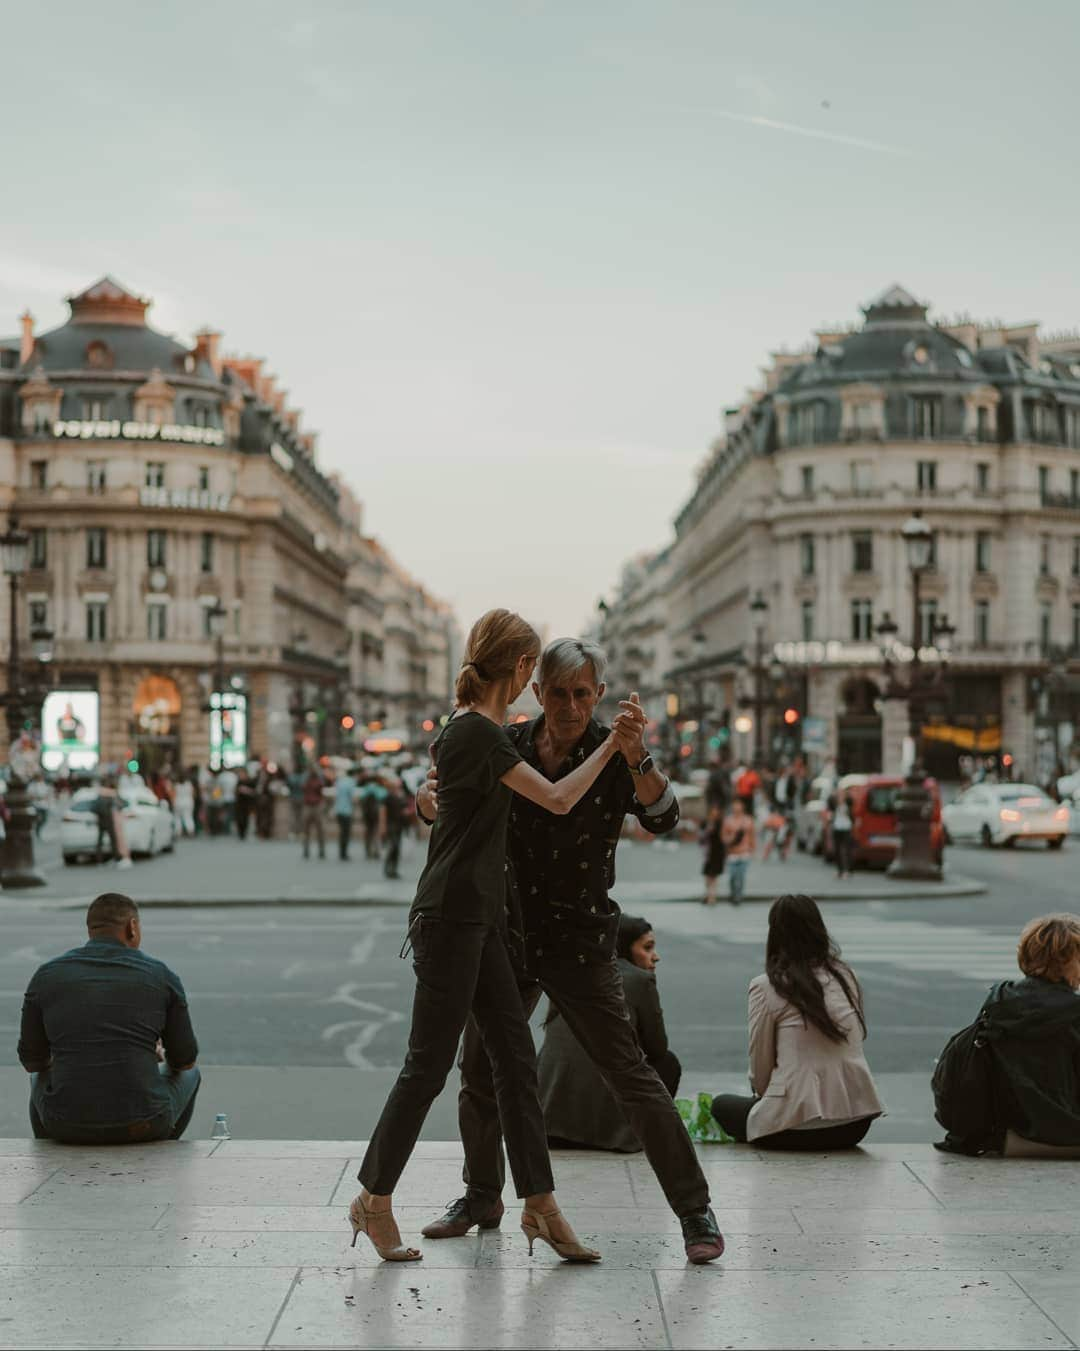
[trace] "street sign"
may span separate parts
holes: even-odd
[[[805,752],[825,752],[828,748],[828,726],[827,721],[824,717],[816,716],[805,716],[802,721],[802,747]]]

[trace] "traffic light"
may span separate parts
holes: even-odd
[[[798,710],[793,707],[789,707],[784,710],[783,717],[784,722],[787,726],[792,727],[798,723],[800,715]]]
[[[427,718],[421,723],[422,729],[425,733],[430,733],[434,731],[435,723],[433,719]]]
[[[340,723],[342,730],[350,732],[355,728],[356,722],[352,715],[346,714],[341,717]]]

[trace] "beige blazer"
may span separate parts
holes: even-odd
[[[822,970],[826,1006],[835,1020],[849,1032],[846,1042],[835,1043],[805,1021],[802,1015],[778,994],[764,974],[756,978],[749,986],[749,1025],[750,1081],[755,1097],[760,1099],[750,1111],[747,1130],[748,1140],[821,1121],[838,1122],[882,1114],[883,1108],[863,1052],[862,1027],[839,982]]]

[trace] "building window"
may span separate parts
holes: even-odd
[[[992,438],[992,429],[991,424],[990,409],[984,405],[977,408],[977,440],[981,442],[989,442]]]
[[[161,462],[146,462],[144,483],[147,488],[161,488],[165,486],[165,464]]]
[[[99,494],[106,491],[106,463],[99,461],[88,461],[86,466],[87,472],[87,491],[92,494]]]
[[[45,490],[48,486],[48,462],[44,460],[35,460],[30,462],[30,486],[36,490]]]
[[[31,600],[28,605],[29,623],[29,628],[32,634],[34,629],[45,627],[47,623],[48,610],[46,600]]]
[[[52,422],[50,404],[35,402],[31,407],[32,428],[35,435],[46,435],[50,430]]]
[[[215,536],[209,532],[203,532],[201,536],[200,549],[200,570],[204,573],[212,573],[214,569],[214,548]]]
[[[102,601],[86,602],[86,638],[88,642],[105,642],[107,635],[107,603]]]
[[[814,492],[814,466],[810,465],[803,465],[801,468],[801,492],[804,497],[811,497]]]
[[[47,531],[43,528],[31,528],[29,532],[30,539],[29,562],[30,568],[35,570],[47,568],[48,563],[48,550]]]
[[[916,485],[919,492],[933,493],[937,490],[937,461],[931,461],[921,460],[917,462]]]
[[[208,466],[200,466],[198,469],[198,488],[200,492],[207,492],[210,488],[210,470]]]
[[[1051,536],[1045,534],[1040,536],[1039,574],[1044,576],[1049,575],[1051,566]]]
[[[991,534],[987,531],[977,531],[975,539],[975,570],[979,573],[986,573],[990,571]]]
[[[986,462],[977,462],[975,468],[975,491],[979,494],[986,494],[990,492],[990,464]]]
[[[1065,432],[1066,444],[1073,448],[1080,448],[1080,408],[1074,407],[1068,407],[1064,410]]]
[[[938,613],[938,601],[932,597],[919,601],[919,634],[922,645],[932,645],[934,640],[934,631],[936,626]]]
[[[1045,403],[1035,403],[1032,407],[1032,421],[1033,439],[1044,444],[1058,444],[1061,438],[1060,423],[1057,409],[1054,405]]]
[[[1052,605],[1047,602],[1041,602],[1039,609],[1039,642],[1041,650],[1045,653],[1049,651],[1052,643]]]
[[[1071,572],[1074,577],[1080,576],[1080,536],[1074,536],[1072,543],[1072,555]]]
[[[165,639],[167,635],[166,618],[167,606],[162,603],[152,603],[147,605],[147,635],[150,640],[160,641]]]
[[[974,615],[974,642],[977,647],[985,647],[989,645],[990,617],[990,602],[984,599],[976,601]]]
[[[873,637],[873,601],[869,599],[852,599],[851,606],[851,635],[853,641],[871,641]]]
[[[852,570],[857,573],[869,573],[873,571],[873,537],[870,531],[860,531],[852,533]]]
[[[86,533],[86,565],[88,569],[98,569],[107,567],[107,533],[104,527],[89,527]]]
[[[1072,636],[1071,649],[1074,655],[1080,651],[1080,604],[1074,603],[1071,608]]]
[[[815,607],[812,601],[804,600],[801,604],[801,631],[802,641],[807,642],[814,640],[815,616]]]
[[[147,532],[147,566],[153,568],[161,568],[166,566],[166,536],[164,531],[159,529],[152,529]]]
[[[859,496],[869,495],[873,490],[873,462],[868,460],[851,461],[850,468],[851,472],[851,490],[854,495]]]
[[[818,443],[824,439],[824,405],[819,401],[797,405],[793,411],[794,443],[806,445]]]
[[[929,541],[930,546],[927,566],[927,570],[932,571],[938,569],[939,553],[938,547],[939,541],[938,532],[932,530]]]
[[[877,430],[877,424],[876,405],[869,402],[864,402],[853,405],[851,415],[851,427],[856,434],[861,437],[874,434]]]
[[[83,399],[83,419],[92,422],[107,420],[109,416],[110,402],[109,398],[99,396]]]
[[[802,576],[806,577],[813,576],[816,570],[815,547],[815,537],[811,534],[806,533],[799,536],[800,556],[800,571]]]
[[[194,404],[191,409],[192,425],[199,427],[206,427],[210,426],[210,409],[204,404]]]
[[[934,396],[920,396],[912,399],[912,431],[915,438],[937,438],[941,432],[941,398]]]
[[[1046,465],[1040,465],[1038,468],[1038,489],[1041,500],[1045,501],[1048,496],[1050,489],[1050,467]]]

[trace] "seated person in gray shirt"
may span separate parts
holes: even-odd
[[[182,982],[166,965],[140,951],[142,936],[138,906],[128,896],[108,892],[94,899],[87,912],[88,943],[42,965],[32,977],[24,998],[17,1056],[31,1076],[30,1118],[34,1136],[72,1144],[116,1144],[180,1138],[191,1118],[200,1081],[196,1044]]]

